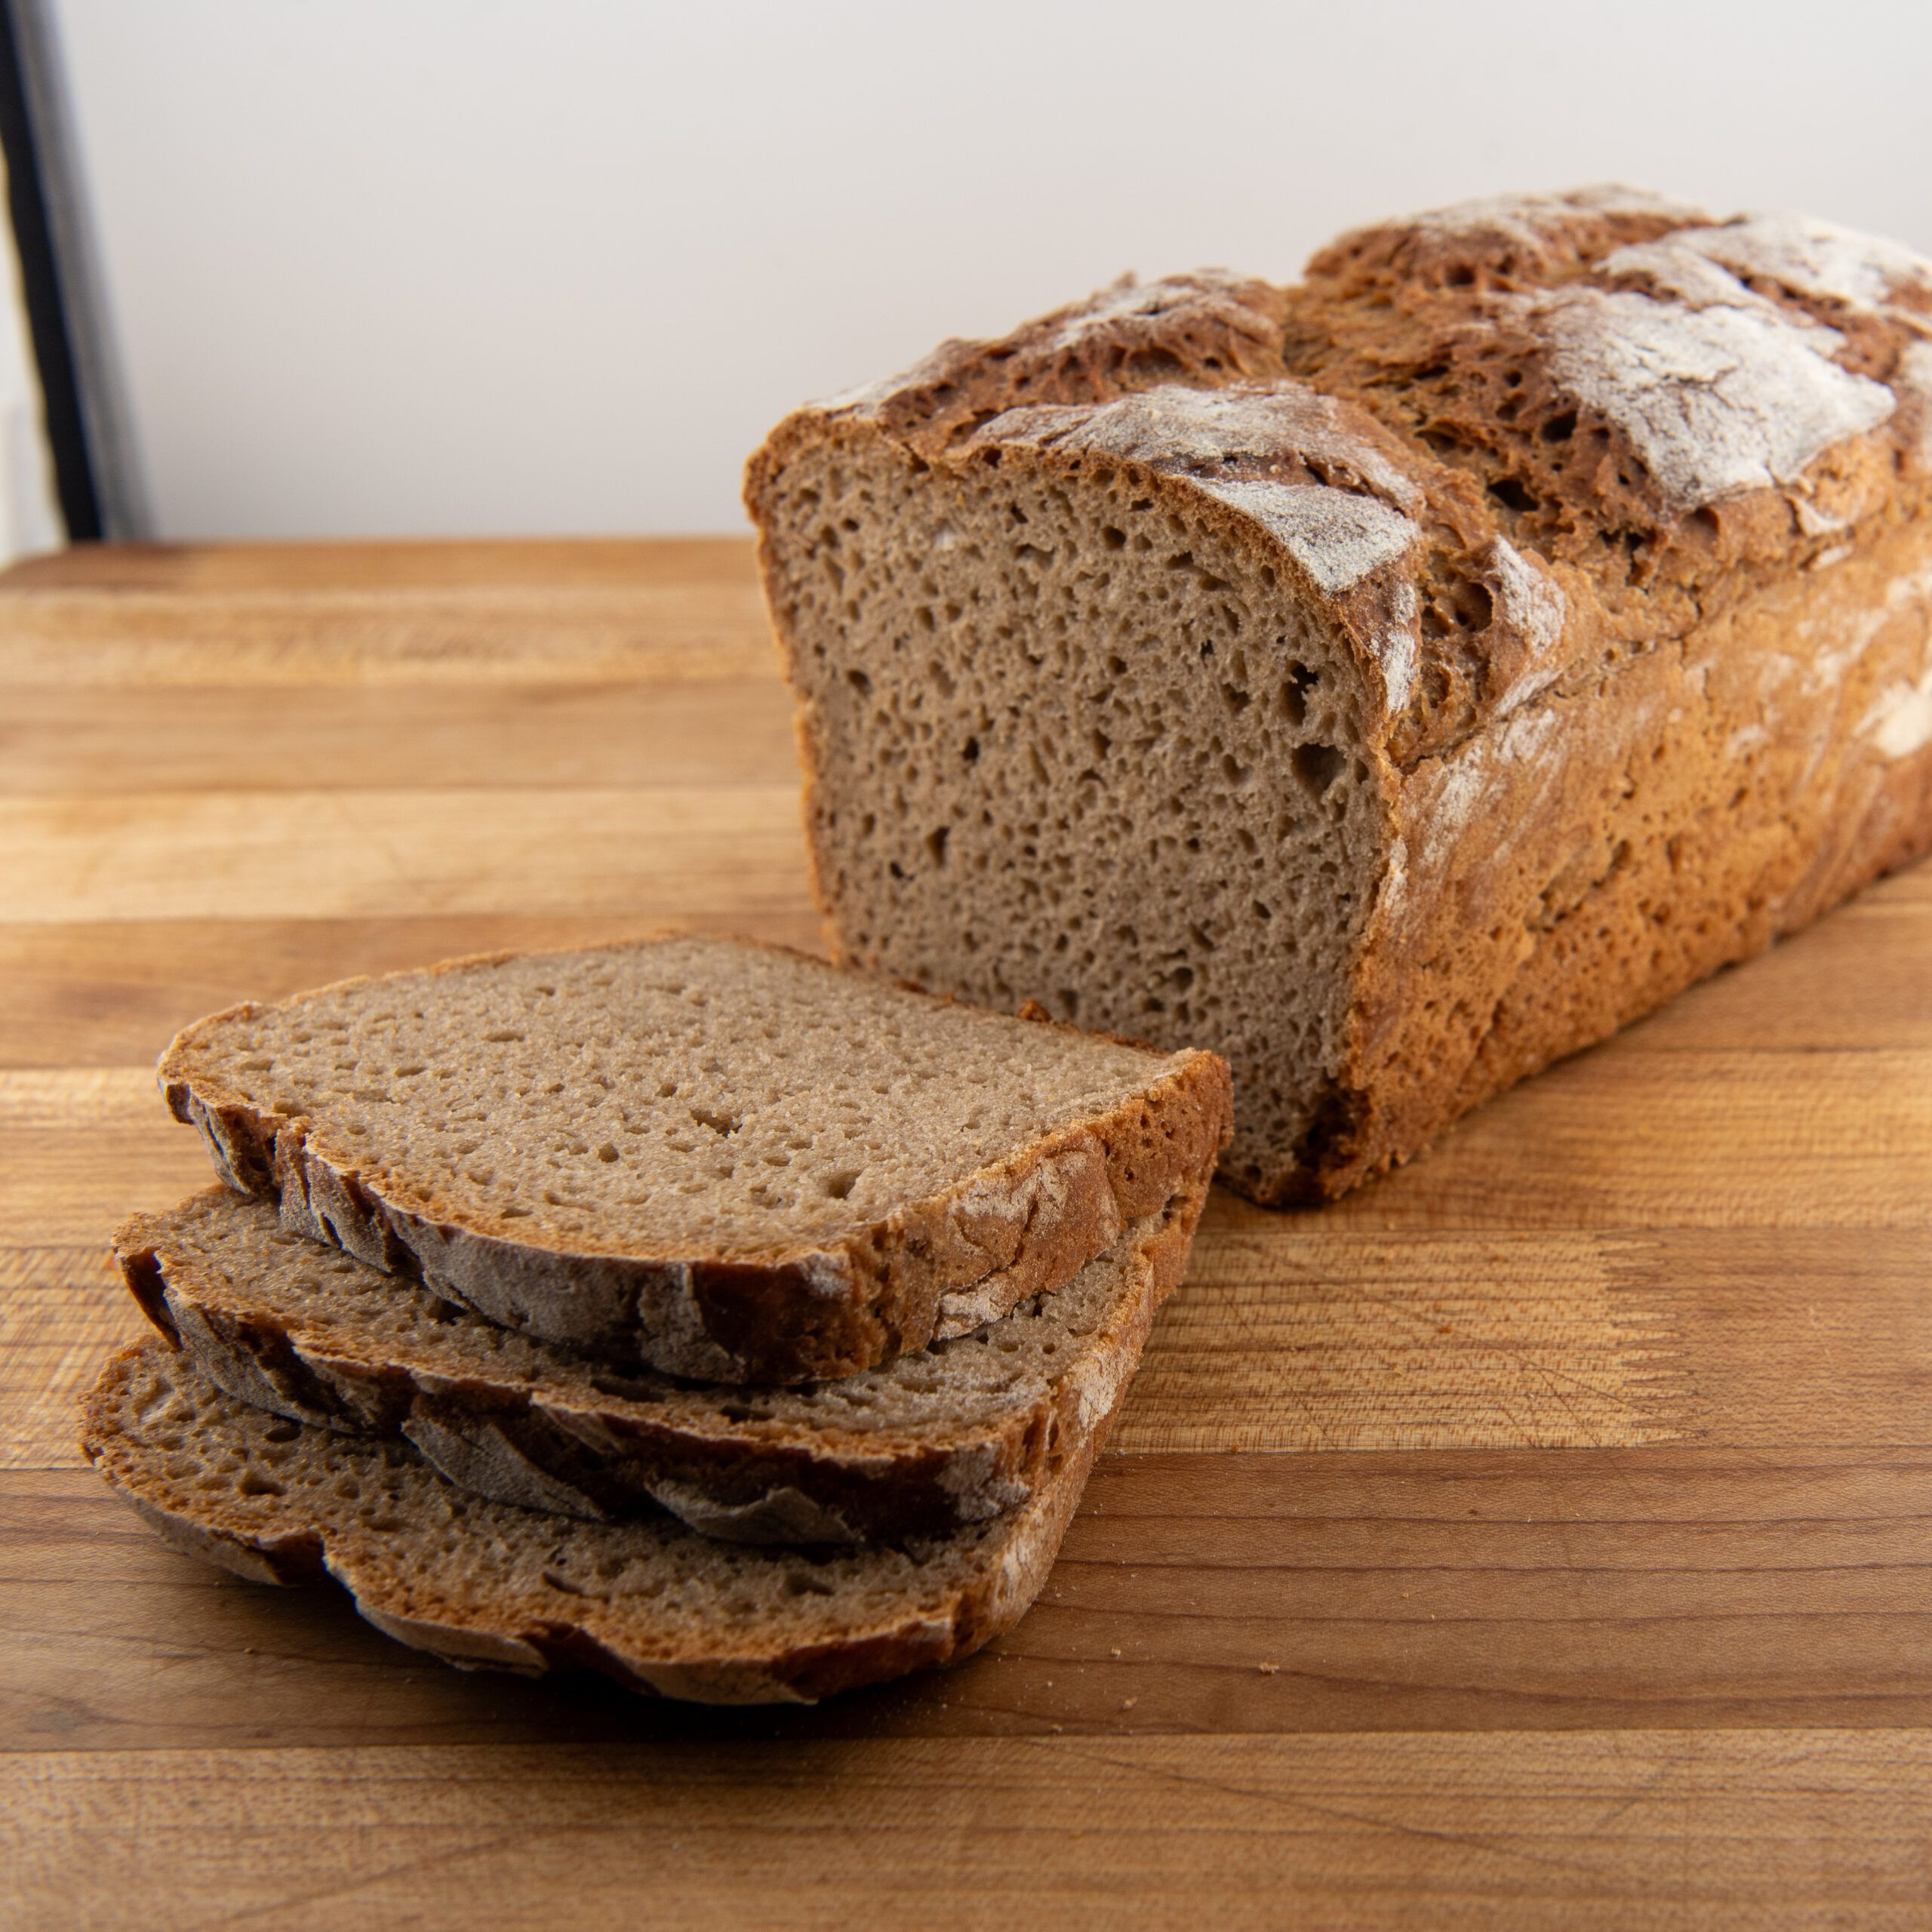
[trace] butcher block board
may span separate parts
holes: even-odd
[[[199,1144],[162,1110],[151,1064],[181,1022],[234,1001],[481,949],[559,945],[671,925],[814,945],[789,721],[744,544],[718,542],[87,550],[16,568],[0,582],[0,1915],[7,1927],[1220,1924],[1432,1928],[1924,1926],[1932,1882],[1932,874],[1907,874],[1466,1121],[1411,1167],[1321,1214],[1272,1214],[1219,1195],[1044,1597],[1013,1636],[962,1668],[801,1712],[710,1712],[640,1703],[594,1679],[549,1685],[451,1672],[379,1636],[331,1589],[275,1592],[202,1567],[162,1546],[82,1463],[74,1400],[137,1321],[104,1257],[116,1220],[206,1181]]]

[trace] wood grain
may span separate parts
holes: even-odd
[[[789,767],[793,743],[791,701],[775,675],[727,680],[537,685],[520,688],[512,706],[493,688],[358,685],[303,692],[298,701],[266,713],[257,691],[220,686],[153,690],[14,689],[0,721],[0,792],[17,796],[382,790],[405,774],[411,789],[665,787],[704,790],[765,784]]]
[[[1214,1923],[1242,1926],[1534,1927],[1591,1932],[1695,1926],[1762,1932],[1831,1924],[1898,1928],[1923,1924],[1932,1760],[1920,1736],[1813,1730],[1791,1732],[1262,1738],[896,1741],[765,1749],[727,1745],[78,1752],[7,1767],[5,1814],[17,1822],[22,1926],[198,1927],[202,1901],[219,1897],[226,1924],[334,1927],[383,1911],[391,1924],[469,1925],[478,1899],[503,1924],[568,1923],[780,1927],[1201,1925],[1204,1874],[1213,1874]],[[154,1846],[167,1846],[173,1883],[143,1897]]]
[[[306,558],[285,546],[151,552],[122,568],[111,557],[78,554],[7,573],[6,623],[0,626],[0,687],[119,688],[242,684],[299,706],[299,693],[316,686],[374,684],[510,686],[658,678],[734,681],[772,675],[773,646],[743,544],[702,540],[669,544],[456,546],[441,558],[434,546],[319,546]]]
[[[8,1534],[0,1584],[0,1749],[551,1738],[590,1724],[598,1737],[813,1737],[1166,1732],[1200,1734],[1376,1729],[1524,1730],[1637,1727],[1923,1726],[1932,1721],[1931,1451],[1722,1451],[1675,1444],[1660,1449],[1275,1456],[1111,1456],[1104,1460],[1041,1600],[1010,1637],[957,1669],[804,1710],[720,1712],[638,1702],[589,1680],[564,1694],[540,1684],[458,1675],[377,1635],[332,1586],[276,1592],[210,1570],[164,1547],[85,1470],[0,1472]]]
[[[795,795],[789,786],[701,789],[457,789],[129,794],[49,801],[0,798],[0,866],[13,882],[11,917],[20,924],[50,922],[549,912],[648,923],[671,915],[801,911],[805,860]]]
[[[451,1672],[380,1638],[331,1589],[275,1593],[198,1567],[163,1547],[79,1465],[72,1405],[106,1349],[138,1325],[105,1256],[119,1218],[206,1183],[199,1143],[161,1111],[152,1061],[180,1024],[224,1004],[472,951],[579,943],[663,924],[814,944],[786,704],[742,544],[696,543],[86,549],[0,577],[0,1923],[12,1926],[388,1924],[1088,1924],[1677,1927],[1922,1925],[1932,1876],[1932,872],[1910,872],[1466,1120],[1412,1166],[1321,1214],[1272,1215],[1218,1196],[1044,1596],[1008,1640],[959,1670],[798,1712],[718,1712],[641,1703],[590,1679],[541,1684]]]

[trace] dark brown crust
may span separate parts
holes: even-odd
[[[1932,440],[1922,372],[1915,392],[1906,359],[1932,338],[1932,277],[1907,272],[1875,308],[1766,268],[1741,275],[1764,312],[1837,332],[1830,355],[1845,375],[1896,386],[1894,416],[1828,445],[1795,478],[1697,503],[1672,494],[1626,431],[1562,388],[1537,302],[1571,290],[1669,294],[1651,270],[1605,264],[1613,251],[1718,227],[1700,212],[1624,192],[1589,192],[1364,229],[1317,256],[1303,286],[1285,291],[1278,358],[1255,351],[1235,377],[1177,345],[1160,382],[1260,395],[1296,380],[1335,402],[1418,490],[1411,553],[1328,608],[1355,651],[1371,718],[1387,685],[1363,647],[1407,588],[1420,612],[1413,688],[1389,712],[1375,762],[1386,810],[1383,870],[1359,882],[1376,904],[1354,958],[1344,1049],[1327,1068],[1315,1127],[1297,1146],[1238,1149],[1226,1183],[1271,1204],[1330,1198],[1415,1153],[1462,1112],[1537,1069],[1604,1037],[1695,981],[1797,929],[1873,878],[1932,851],[1932,743],[1878,755],[1868,741],[1876,700],[1923,677],[1925,614],[1896,600],[1925,576],[1932,541]],[[1006,420],[962,431],[951,397],[998,402],[1004,357],[1066,331],[1041,324],[945,355],[946,409],[934,407],[928,372],[847,405],[801,411],[779,426],[747,469],[747,491],[781,656],[795,672],[795,614],[771,509],[784,466],[798,451],[850,437],[928,469],[942,490],[990,445],[1002,460],[1052,468],[1057,457]],[[1526,629],[1503,623],[1499,543],[1561,592],[1561,626],[1531,666]],[[1042,364],[1025,402],[1088,410],[1147,381],[1110,386],[1105,360]],[[1172,463],[1145,470],[1149,491],[1185,488]],[[1869,641],[1845,668],[1832,646],[1850,631]],[[815,750],[801,708],[810,829]],[[1152,337],[1137,343],[1138,369],[1156,364]]]
[[[260,1011],[244,1004],[184,1028],[161,1057],[157,1078],[174,1118],[198,1128],[222,1178],[238,1190],[278,1200],[285,1225],[389,1272],[408,1275],[498,1324],[577,1348],[620,1366],[639,1362],[694,1379],[780,1383],[844,1377],[926,1344],[947,1330],[948,1298],[973,1290],[976,1325],[1060,1284],[1112,1242],[1126,1220],[1156,1211],[1225,1145],[1232,1131],[1232,1084],[1226,1063],[1205,1052],[1169,1057],[1171,1069],[1112,1113],[1043,1136],[1000,1164],[832,1244],[746,1257],[574,1253],[533,1245],[386,1201],[320,1122],[265,1115],[214,1073],[190,1074],[186,1065],[223,1023]],[[495,953],[443,962],[429,972],[451,972],[510,957]]]
[[[936,1602],[907,1601],[900,1614],[809,1644],[766,1641],[741,1620],[718,1620],[699,1641],[651,1628],[648,1606],[626,1617],[616,1604],[552,1588],[519,1601],[458,1599],[439,1593],[429,1554],[403,1583],[392,1564],[371,1561],[370,1532],[306,1518],[285,1521],[291,1506],[281,1497],[245,1515],[189,1481],[174,1478],[152,1452],[122,1432],[115,1408],[122,1383],[156,1340],[117,1354],[83,1405],[82,1449],[108,1481],[174,1547],[257,1581],[292,1584],[331,1577],[349,1591],[364,1617],[388,1634],[463,1668],[495,1667],[537,1675],[558,1669],[595,1669],[642,1694],[720,1703],[804,1702],[963,1658],[1017,1623],[1044,1582],[1112,1419],[1106,1417],[1028,1506],[989,1535],[971,1578]],[[595,1526],[571,1524],[567,1534],[595,1538]],[[321,1441],[347,1444],[353,1439],[316,1432]],[[423,1483],[442,1480],[420,1463]]]
[[[756,1542],[848,1542],[946,1534],[1020,1503],[1078,1449],[1094,1424],[1096,1395],[1131,1376],[1156,1310],[1180,1279],[1208,1186],[1204,1174],[1187,1183],[1124,1261],[1131,1292],[1035,1397],[944,1441],[825,1427],[783,1434],[734,1422],[725,1389],[705,1426],[666,1422],[660,1404],[585,1393],[586,1377],[565,1389],[483,1374],[457,1380],[389,1359],[378,1345],[306,1338],[233,1284],[208,1278],[165,1214],[133,1217],[116,1236],[116,1253],[131,1291],[158,1330],[228,1395],[307,1424],[352,1432],[407,1433],[448,1478],[497,1500],[599,1521],[663,1505],[707,1532]]]

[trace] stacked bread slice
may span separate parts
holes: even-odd
[[[282,1582],[331,1573],[381,1629],[454,1662],[525,1670],[589,1663],[643,1690],[721,1703],[807,1699],[964,1655],[1018,1620],[1042,1583],[1162,1300],[1178,1281],[1232,1111],[1224,1063],[952,1004],[764,947],[675,938],[566,954],[475,959],[219,1014],[180,1035],[160,1066],[170,1106],[200,1128],[226,1185],[126,1226],[117,1245],[129,1285],[158,1334],[113,1360],[86,1406],[85,1445],[108,1479],[171,1540],[252,1577]]]

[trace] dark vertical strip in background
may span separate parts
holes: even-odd
[[[97,540],[103,534],[103,521],[91,451],[67,297],[57,255],[42,154],[29,107],[29,85],[23,60],[15,0],[0,0],[0,141],[6,158],[8,197],[61,509],[70,541]]]

